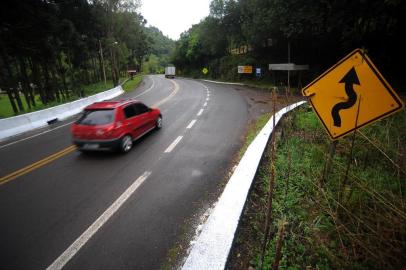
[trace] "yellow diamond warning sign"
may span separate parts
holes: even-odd
[[[404,105],[402,101],[389,84],[383,77],[369,58],[362,50],[358,49],[348,55],[312,82],[301,91],[303,95],[309,97],[310,103],[332,139],[337,139],[350,133],[357,128],[364,126],[396,112],[402,109]]]

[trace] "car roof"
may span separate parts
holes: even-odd
[[[126,100],[110,101],[106,101],[96,102],[92,104],[85,107],[85,110],[104,109],[114,109],[118,107],[132,103],[141,103],[137,100],[132,99],[128,99]]]

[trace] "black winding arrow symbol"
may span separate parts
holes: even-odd
[[[340,110],[347,109],[351,108],[356,103],[357,99],[357,95],[353,87],[354,84],[360,85],[360,83],[356,72],[354,67],[352,67],[350,71],[341,79],[339,83],[345,83],[345,91],[348,97],[348,100],[344,102],[337,103],[332,109],[331,113],[333,118],[334,124],[334,126],[339,127],[341,127],[341,118],[339,114]]]

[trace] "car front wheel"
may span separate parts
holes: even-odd
[[[120,144],[120,151],[124,153],[126,153],[130,151],[133,145],[132,137],[129,135],[124,135],[126,136],[122,137]]]
[[[161,129],[162,127],[162,118],[160,115],[156,121],[156,126],[155,124],[156,128],[157,129]]]

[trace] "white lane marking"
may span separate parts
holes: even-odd
[[[186,129],[191,129],[196,122],[198,120],[195,119],[191,121],[189,125],[188,125]]]
[[[203,105],[203,107],[206,107],[207,106],[207,102],[206,101]]]
[[[184,136],[180,136],[176,138],[172,143],[164,152],[165,153],[170,153],[182,139],[183,137]]]
[[[201,109],[198,113],[197,116],[200,116],[203,112],[205,110]]]
[[[147,171],[133,182],[131,186],[100,216],[78,239],[49,266],[47,270],[58,270],[63,268],[70,260],[88,241],[92,237],[111,217],[128,199],[148,177],[152,172]]]
[[[134,97],[135,98],[136,98],[145,94],[151,90],[152,90],[155,85],[155,82],[152,77],[148,77],[152,80],[152,84],[151,87],[150,87],[146,90],[140,94]]]
[[[28,137],[22,139],[6,144],[2,146],[0,146],[0,149],[2,149],[8,146],[10,146],[23,141],[34,138],[41,135],[51,132],[60,128],[64,127],[68,125],[70,125],[76,121],[72,121],[72,122],[67,123],[63,125],[57,127],[50,130],[45,131]]]
[[[209,101],[210,99],[211,98],[206,98],[206,101]]]

